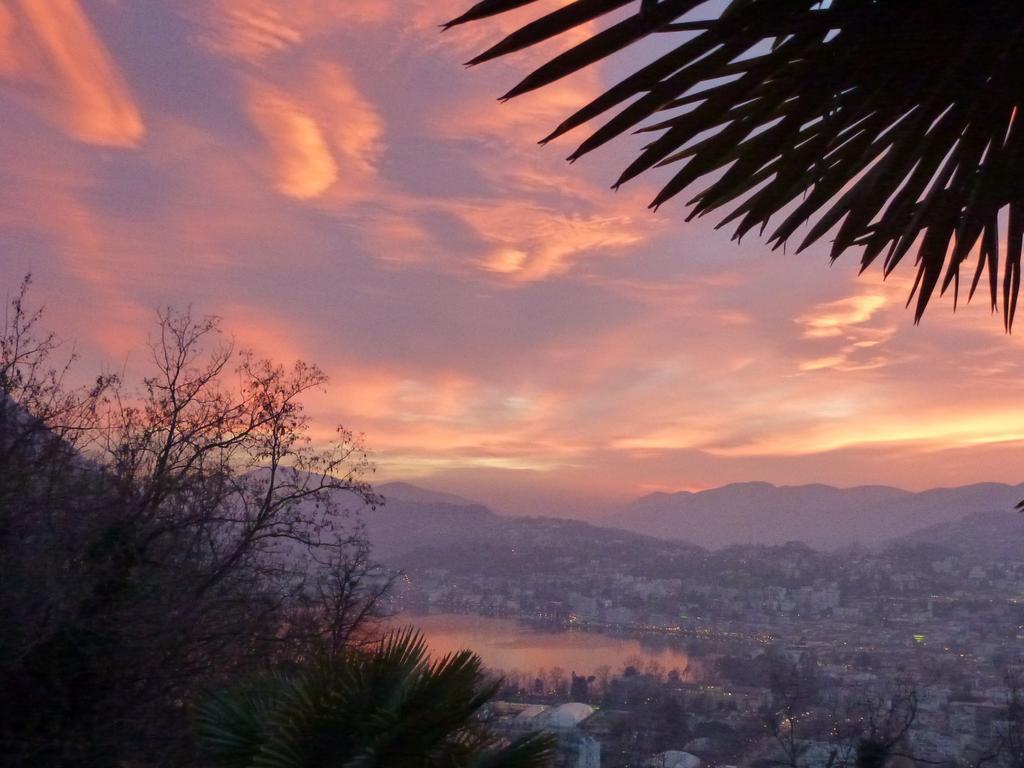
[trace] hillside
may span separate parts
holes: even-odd
[[[376,556],[390,562],[405,562],[414,550],[418,557],[457,558],[497,557],[517,544],[542,552],[546,537],[567,538],[609,554],[608,543],[629,540],[629,547],[657,539],[687,542],[712,549],[743,544],[776,545],[795,540],[822,550],[854,545],[878,546],[893,540],[935,544],[965,551],[973,546],[980,552],[997,540],[1007,554],[1021,543],[1024,521],[1011,509],[1024,495],[1024,486],[987,483],[915,493],[884,486],[841,488],[826,485],[776,486],[766,483],[735,484],[697,493],[654,494],[643,497],[615,515],[593,524],[550,517],[505,517],[469,499],[404,483],[388,483],[378,487],[387,504],[363,515]]]
[[[498,523],[488,535],[482,537],[462,536],[443,545],[428,545],[406,552],[401,559],[402,567],[417,570],[438,567],[454,573],[515,577],[526,574],[546,574],[557,580],[565,575],[568,568],[584,563],[599,572],[612,572],[625,566],[636,574],[654,578],[663,577],[672,568],[688,567],[708,554],[700,548],[682,541],[658,539],[631,532],[591,524],[575,520],[552,518],[511,517],[498,519]]]
[[[385,497],[385,504],[374,510],[365,510],[362,516],[375,556],[389,563],[412,550],[421,547],[447,546],[460,541],[485,539],[496,535],[500,518],[487,507],[463,500],[458,503],[438,501],[404,499],[388,494],[386,487],[380,488]]]
[[[431,503],[438,503],[459,506],[469,506],[478,505],[478,503],[454,494],[427,489],[405,482],[390,482],[375,486],[374,490],[385,498],[386,502],[390,504],[396,502]]]
[[[674,541],[667,545],[654,538],[635,533],[579,521],[549,517],[501,517],[485,506],[463,498],[420,488],[414,485],[389,483],[377,487],[387,502],[375,510],[365,510],[362,515],[375,556],[388,564],[401,567],[424,568],[438,565],[451,570],[513,572],[523,568],[558,568],[552,558],[570,548],[576,548],[594,558],[609,562],[617,560],[641,561],[666,546],[674,552],[696,548],[683,542]]]
[[[712,548],[745,543],[777,544],[797,540],[816,547],[830,549],[850,544],[876,545],[926,527],[956,521],[974,513],[1010,510],[1024,495],[1024,486],[985,483],[955,488],[943,488],[914,493],[883,486],[840,488],[825,485],[777,486],[766,483],[740,483],[697,493],[655,494],[641,498],[606,520],[607,524],[649,535],[684,539]]]
[[[1024,516],[1019,512],[1008,510],[975,513],[961,519],[926,527],[902,537],[900,542],[931,544],[956,551],[976,561],[1024,561]]]

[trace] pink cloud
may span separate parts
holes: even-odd
[[[461,209],[461,216],[491,243],[491,248],[481,259],[482,269],[508,276],[515,281],[539,281],[566,273],[575,262],[598,252],[620,250],[637,245],[646,239],[632,217],[612,214],[568,215],[556,209],[508,200],[496,205],[474,207],[466,206]]]
[[[320,38],[354,26],[377,25],[391,19],[397,12],[397,7],[377,0],[348,0],[338,3],[325,3],[314,0],[293,0],[285,6],[276,0],[192,0],[181,11],[198,25],[197,37],[210,51],[252,63],[259,63],[275,55],[286,53]]]
[[[171,43],[125,25],[108,49],[77,3],[0,4],[0,70],[12,119],[0,122],[6,179],[0,180],[0,227],[13,254],[1,274],[9,282],[30,265],[51,297],[56,329],[68,328],[111,367],[135,358],[152,320],[151,306],[168,301],[221,315],[238,343],[285,362],[301,357],[322,363],[332,376],[331,388],[309,401],[318,438],[326,439],[337,420],[367,434],[382,469],[392,476],[476,477],[582,493],[701,486],[757,475],[792,482],[819,471],[891,480],[895,465],[916,483],[950,466],[941,445],[990,451],[1021,438],[1022,415],[1004,396],[1024,381],[1024,366],[983,305],[952,315],[934,310],[919,329],[902,307],[909,285],[832,270],[804,258],[767,253],[756,241],[737,248],[703,222],[691,224],[645,211],[650,191],[641,186],[608,192],[618,159],[604,155],[568,168],[563,145],[540,151],[531,141],[607,82],[599,69],[512,104],[500,106],[492,98],[522,75],[531,56],[461,74],[458,59],[500,35],[506,22],[440,35],[435,25],[464,8],[463,0],[335,3],[240,0],[182,2],[189,44],[160,52],[210,74],[211,89],[166,96],[160,81],[147,90],[145,126],[110,49]],[[36,112],[67,135],[33,130]],[[130,153],[97,152],[82,143],[136,148]],[[828,469],[835,451],[851,457],[841,470]],[[973,405],[950,417],[950,403]]]
[[[309,199],[319,197],[338,179],[338,166],[318,122],[291,99],[275,89],[260,85],[255,87],[248,106],[251,117],[269,145],[278,189],[282,194],[299,199]]]
[[[278,192],[303,201],[319,198],[341,181],[336,199],[348,201],[365,197],[375,179],[383,145],[384,121],[376,109],[357,88],[348,72],[339,64],[324,64],[310,67],[289,87],[280,87],[259,79],[251,80],[247,102],[248,112],[267,144]]]
[[[126,148],[137,147],[146,133],[142,118],[128,87],[106,47],[76,0],[21,0],[14,5],[0,8],[0,74],[16,87],[17,96],[56,124],[69,135],[80,141],[97,145]]]

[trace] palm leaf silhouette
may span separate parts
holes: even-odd
[[[263,675],[229,690],[212,693],[201,702],[196,711],[197,735],[207,758],[218,768],[319,768],[326,765],[348,768],[418,768],[462,766],[469,768],[540,768],[549,764],[554,742],[546,735],[530,735],[505,744],[479,721],[476,715],[493,696],[499,684],[485,676],[479,657],[467,650],[430,662],[422,636],[410,629],[388,634],[371,653],[351,651],[312,663],[292,672]]]
[[[880,259],[886,276],[913,250],[917,276],[907,305],[916,298],[915,322],[920,320],[932,295],[952,287],[956,304],[962,266],[968,261],[971,297],[985,276],[993,312],[1001,299],[1006,330],[1012,327],[1020,285],[1020,266],[1024,237],[1024,131],[1018,109],[1024,95],[1024,4],[999,0],[731,0],[718,15],[699,17],[706,0],[574,0],[533,19],[470,61],[471,66],[550,40],[595,20],[619,10],[613,21],[539,66],[501,98],[508,99],[545,86],[658,35],[671,34],[680,42],[667,53],[654,57],[568,117],[542,140],[542,144],[596,119],[601,120],[570,157],[572,161],[630,131],[652,132],[653,137],[616,181],[616,187],[656,167],[669,166],[676,171],[650,204],[655,208],[689,190],[689,218],[724,211],[720,225],[733,225],[735,239],[757,228],[776,249],[791,240],[802,225],[810,225],[797,247],[801,250],[830,236],[833,260],[852,248],[860,249],[862,270]],[[474,22],[533,4],[535,0],[483,0],[445,26]]]

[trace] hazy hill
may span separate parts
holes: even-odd
[[[456,570],[487,570],[515,572],[517,568],[558,568],[553,552],[563,553],[566,547],[578,546],[590,556],[607,561],[642,561],[664,544],[657,540],[635,533],[573,520],[550,517],[517,517],[499,516],[485,506],[460,497],[428,490],[404,483],[388,483],[375,488],[387,499],[385,505],[374,510],[365,510],[362,515],[375,556],[392,565],[421,568],[436,565]],[[682,542],[672,542],[669,547],[673,552],[693,548]]]
[[[931,544],[959,552],[969,557],[983,561],[1003,560],[1024,561],[1024,517],[1020,512],[1007,510],[974,513],[958,520],[932,525],[913,532],[901,538],[901,542]]]
[[[661,493],[644,496],[607,520],[607,524],[653,536],[682,538],[710,548],[745,543],[777,544],[797,540],[819,548],[833,548],[853,543],[877,544],[932,525],[958,520],[974,513],[1010,510],[1024,495],[1024,487],[990,483],[913,493],[885,486],[838,488],[826,485],[776,486],[766,483],[739,483],[701,492]]]
[[[485,506],[454,496],[428,491],[404,484],[395,492],[394,484],[387,484],[375,489],[385,497],[385,504],[374,510],[365,510],[362,516],[375,556],[389,562],[413,549],[422,547],[443,546],[460,541],[480,539],[495,535],[500,518]],[[458,501],[438,501],[438,497]]]
[[[577,520],[543,517],[499,517],[493,530],[484,536],[462,535],[440,545],[426,545],[404,553],[397,564],[412,571],[440,567],[454,573],[515,577],[525,573],[550,575],[554,579],[564,578],[572,569],[583,567],[595,572],[611,572],[626,567],[632,574],[665,577],[671,573],[677,576],[706,556],[706,551],[682,541],[658,539],[631,532],[591,524]]]
[[[656,539],[682,540],[713,549],[738,544],[779,544],[795,540],[823,550],[857,544],[879,545],[895,539],[949,546],[964,552],[971,547],[991,552],[994,540],[1008,553],[1019,546],[1024,553],[1024,519],[1010,510],[1024,495],[1024,486],[987,483],[915,493],[884,486],[840,488],[825,485],[777,486],[766,483],[740,483],[697,493],[658,493],[643,497],[598,525],[552,518],[502,517],[483,505],[461,497],[404,483],[387,483],[376,488],[386,499],[385,505],[363,515],[376,557],[395,564],[403,564],[415,550],[419,562],[426,556],[440,559],[494,556],[519,544],[535,551],[549,537],[573,540],[604,550],[606,555],[628,542],[627,550]]]
[[[427,489],[405,482],[389,482],[374,487],[375,491],[384,497],[387,502],[440,503],[461,506],[469,506],[478,505],[478,503],[453,494]]]

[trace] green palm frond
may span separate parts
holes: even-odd
[[[467,650],[430,662],[423,637],[411,629],[390,633],[369,653],[351,651],[307,665],[288,674],[262,676],[232,690],[211,695],[197,709],[197,735],[211,763],[224,768],[302,768],[335,765],[350,768],[390,768],[442,766],[479,766],[483,768],[539,768],[548,764],[553,745],[550,737],[535,735],[504,745],[476,716],[497,690],[497,683],[485,675],[480,658]]]
[[[569,158],[574,160],[631,130],[653,132],[653,138],[618,178],[615,187],[659,166],[676,171],[651,203],[655,208],[689,189],[690,218],[724,210],[722,225],[733,224],[736,239],[757,228],[778,249],[807,224],[799,250],[830,236],[832,259],[851,249],[860,249],[863,269],[880,259],[886,276],[912,251],[916,253],[915,320],[919,320],[935,290],[959,293],[961,266],[972,259],[969,293],[972,297],[985,274],[994,312],[1001,294],[1005,327],[1012,327],[1019,289],[1024,232],[1024,132],[1018,108],[1024,98],[1024,4],[997,0],[734,0],[715,18],[698,18],[705,0],[575,0],[535,18],[468,63],[478,64],[562,35],[610,13],[627,8],[629,13],[540,65],[502,98],[508,99],[552,83],[654,36],[675,35],[680,42],[667,53],[654,57],[564,120],[542,144],[598,118],[603,119]],[[464,24],[532,4],[532,0],[483,0],[448,25]]]
[[[254,678],[231,690],[215,691],[203,697],[196,709],[196,733],[206,752],[222,768],[247,768],[253,764],[261,746],[268,740],[270,720],[279,703],[281,690],[289,681],[284,677],[274,673]]]

